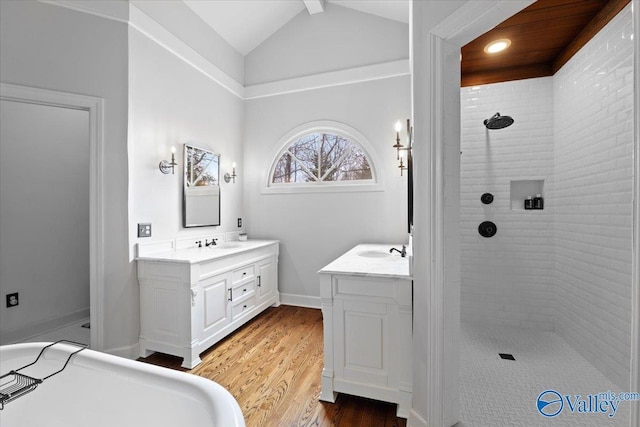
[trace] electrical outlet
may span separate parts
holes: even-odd
[[[138,226],[138,237],[151,237],[151,223],[139,223]]]
[[[19,305],[19,295],[16,291],[16,293],[7,294],[6,297],[6,307],[11,308],[9,307],[14,307]]]
[[[238,218],[237,221],[237,226],[238,228],[242,227],[242,218]]]

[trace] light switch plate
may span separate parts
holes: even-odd
[[[138,237],[151,237],[151,223],[139,223],[138,226]]]

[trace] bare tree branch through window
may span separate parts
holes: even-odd
[[[272,183],[303,183],[316,182],[339,181],[372,180],[372,174],[371,167],[367,155],[358,145],[339,134],[328,132],[315,132],[304,135],[291,144],[277,162],[274,169]]]

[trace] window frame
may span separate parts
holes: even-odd
[[[342,123],[331,121],[315,121],[296,127],[279,139],[272,152],[264,181],[262,194],[275,194],[329,192],[355,192],[384,191],[384,186],[377,166],[379,162],[373,145],[359,132],[355,129]],[[367,180],[321,181],[316,181],[305,183],[272,183],[275,167],[280,159],[295,141],[308,134],[324,132],[338,134],[357,146],[365,155],[370,166],[372,178]]]

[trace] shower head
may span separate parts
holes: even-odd
[[[514,123],[514,119],[509,116],[501,116],[500,113],[497,113],[489,119],[484,120],[484,124],[487,128],[492,130],[505,128],[509,126]]]

